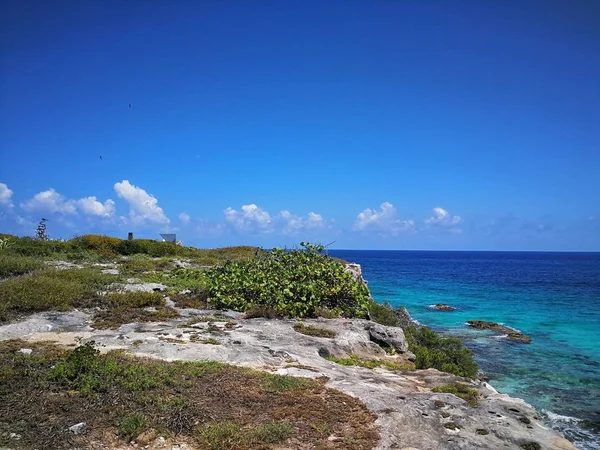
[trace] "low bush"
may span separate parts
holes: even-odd
[[[466,401],[470,406],[475,407],[478,405],[478,401],[479,395],[478,391],[460,383],[452,383],[454,384],[438,385],[433,387],[431,392],[444,393],[448,393],[453,394],[462,399]]]
[[[426,327],[409,326],[404,328],[404,332],[407,338],[409,345],[409,350],[414,353],[416,357],[415,364],[418,369],[435,368],[442,371],[469,378],[475,378],[478,371],[478,365],[473,359],[471,350],[464,346],[460,339],[453,337],[444,337],[438,334]]]
[[[277,249],[259,254],[255,259],[248,261],[230,262],[220,267],[213,268],[205,272],[209,294],[209,301],[219,308],[229,308],[240,311],[245,311],[258,307],[272,308],[279,313],[293,317],[314,317],[319,309],[326,308],[346,317],[366,317],[369,300],[369,290],[345,270],[344,266],[322,253],[323,246],[301,243],[304,249],[288,251]]]
[[[370,320],[386,326],[401,326],[401,320],[388,302],[384,302],[382,305],[374,301],[371,301],[368,308]]]
[[[103,290],[108,284],[114,281],[116,277],[102,274],[96,269],[89,268],[69,270],[59,270],[49,268],[34,272],[31,276],[6,280],[0,284],[0,320],[7,320],[16,314],[37,312],[51,310],[66,310],[79,306],[91,306],[97,303],[99,298],[99,291]]]
[[[0,254],[0,279],[24,274],[43,267],[43,265],[40,261],[30,257],[23,257],[12,255],[8,255]]]

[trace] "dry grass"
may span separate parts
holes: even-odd
[[[90,345],[79,347],[71,352],[46,344],[33,344],[20,341],[0,342],[0,447],[49,449],[88,448],[91,442],[101,442],[108,435],[120,434],[124,444],[146,430],[157,429],[162,436],[177,435],[197,448],[246,450],[271,448],[276,445],[291,449],[321,448],[366,450],[376,445],[378,438],[373,416],[358,400],[310,380],[269,374],[212,362],[168,362],[135,358],[118,351],[100,355]],[[80,435],[69,434],[68,427],[82,421],[87,423],[88,431]],[[20,354],[17,349],[25,346],[34,350],[31,355]],[[9,440],[5,433],[21,434],[21,440]],[[330,435],[345,436],[345,441],[328,441]]]

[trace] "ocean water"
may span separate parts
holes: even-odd
[[[477,252],[359,251],[332,250],[328,254],[360,264],[373,296],[379,302],[388,301],[394,306],[405,306],[415,320],[444,334],[458,336],[472,349],[481,369],[490,379],[490,384],[503,393],[522,398],[537,408],[550,426],[559,430],[580,449],[600,449],[600,253]],[[513,342],[492,332],[472,329],[465,324],[466,320],[485,320],[506,324],[532,337],[531,345]],[[430,305],[444,303],[456,307],[454,312],[433,311]]]

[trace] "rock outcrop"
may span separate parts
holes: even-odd
[[[525,343],[531,343],[532,340],[530,336],[524,334],[519,331],[509,327],[493,322],[484,321],[478,320],[471,320],[466,322],[470,326],[477,329],[490,330],[498,332],[505,334],[507,338],[518,342]]]
[[[432,305],[431,308],[432,309],[440,311],[454,311],[456,308],[446,304],[434,304],[436,305]]]
[[[399,362],[405,361],[409,356],[403,334],[400,329],[381,326],[365,320],[317,319],[302,321],[307,324],[336,331],[335,338],[323,338],[303,335],[293,330],[295,320],[243,319],[238,312],[179,309],[181,317],[160,323],[132,323],[123,325],[117,330],[96,330],[92,328],[91,312],[79,311],[35,314],[20,322],[0,326],[0,340],[20,338],[26,341],[55,341],[59,344],[72,346],[82,341],[95,340],[102,351],[122,349],[139,356],[184,361],[215,360],[281,374],[313,378],[328,377],[327,385],[360,399],[377,417],[381,440],[376,448],[381,450],[420,449],[478,449],[523,448],[527,444],[550,450],[575,449],[571,444],[541,422],[536,411],[522,400],[500,394],[485,382],[464,379],[432,369],[424,370],[390,370],[384,367],[370,368],[338,365],[325,357],[374,359]],[[452,394],[431,391],[434,387],[458,382],[463,383],[479,393],[478,404],[473,408],[464,400]],[[399,353],[390,357],[373,338],[396,348]],[[188,319],[211,315],[223,321],[191,323]],[[203,344],[204,339],[209,337],[218,341],[220,345]]]

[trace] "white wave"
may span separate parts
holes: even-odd
[[[500,335],[495,335],[489,337],[491,338],[497,339],[508,338],[508,334],[504,334]]]
[[[499,323],[499,325],[501,325],[518,333],[519,333],[523,334],[524,333],[520,330],[514,327],[507,325],[504,323]]]
[[[574,417],[557,414],[545,409],[542,409],[542,413],[546,415],[550,421],[557,421],[566,422],[577,423],[582,421],[582,419],[579,419]]]

